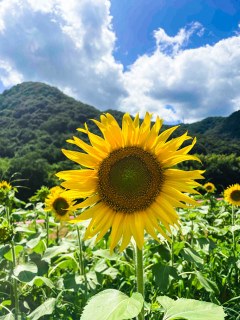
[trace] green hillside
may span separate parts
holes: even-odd
[[[59,90],[46,84],[34,82],[25,82],[3,92],[0,97],[0,177],[8,179],[17,172],[19,178],[26,179],[19,184],[27,186],[27,189],[23,189],[24,197],[28,197],[43,184],[52,185],[57,182],[54,173],[59,170],[72,167],[72,163],[65,158],[61,152],[61,148],[68,148],[66,140],[73,135],[78,135],[76,128],[81,127],[86,121],[92,130],[96,130],[95,125],[88,119],[99,118],[101,112],[93,107],[82,103],[64,94]],[[177,130],[177,134],[188,130],[190,135],[197,136],[198,142],[193,152],[197,153],[202,155],[203,163],[208,166],[210,154],[224,155],[217,158],[229,163],[238,170],[239,163],[238,156],[240,156],[240,146],[239,142],[240,134],[240,110],[227,117],[213,117],[191,124],[184,124]],[[122,113],[114,110],[109,111],[120,121],[122,117]],[[240,178],[234,174],[235,180]]]

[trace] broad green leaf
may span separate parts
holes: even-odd
[[[33,248],[33,251],[36,253],[40,253],[41,255],[44,251],[46,247],[45,242],[42,240],[40,240],[37,245]]]
[[[35,285],[39,287],[40,287],[44,284],[48,286],[50,288],[54,288],[54,286],[53,282],[49,279],[45,277],[37,276],[36,276],[27,284],[30,285]]]
[[[162,305],[165,311],[164,315],[163,320],[174,320],[178,319],[193,320],[224,320],[225,314],[223,310],[223,307],[207,302],[190,299],[181,298],[177,300],[173,300],[165,296],[157,297],[158,302]]]
[[[39,242],[41,239],[41,235],[38,236],[33,238],[26,243],[26,246],[32,249],[37,246]]]
[[[153,276],[155,282],[161,291],[166,291],[169,287],[173,279],[177,279],[178,277],[177,271],[174,267],[161,264],[162,263],[157,263],[159,264],[155,264],[152,268]]]
[[[211,292],[217,294],[219,294],[219,290],[217,284],[214,282],[206,278],[198,271],[195,272],[195,273],[197,277],[197,278],[200,283],[206,290],[206,291]]]
[[[230,231],[233,232],[240,230],[240,225],[235,225],[230,227]]]
[[[185,242],[175,242],[173,246],[173,251],[175,256],[176,255],[178,256],[180,251],[185,247]]]
[[[119,259],[119,255],[118,255],[114,253],[112,253],[111,255],[110,250],[106,249],[98,249],[100,250],[92,251],[93,255],[104,258],[110,260],[117,260]]]
[[[29,315],[28,314],[28,319],[33,320],[37,320],[43,316],[45,315],[49,315],[53,313],[55,307],[56,299],[57,298],[50,298],[47,300],[41,305],[37,308]]]
[[[58,269],[71,269],[76,270],[80,267],[79,266],[77,262],[74,258],[70,259],[68,255],[68,259],[64,260],[60,260],[55,266],[51,268],[49,272],[49,277],[53,273]]]
[[[240,270],[240,260],[237,260],[236,265]]]
[[[103,270],[103,274],[108,276],[112,278],[113,279],[115,279],[116,278],[118,274],[118,270],[117,269],[112,267],[108,267],[104,272]]]
[[[32,233],[33,234],[37,231],[33,230],[31,230],[26,226],[17,226],[15,229],[16,233],[17,232]]]
[[[14,320],[15,318],[13,314],[14,313],[9,312],[11,313],[6,314],[8,315],[0,316],[0,320]]]
[[[36,275],[38,271],[38,269],[35,263],[31,262],[28,262],[28,263],[17,265],[13,272],[15,277],[17,277],[19,281],[24,282],[30,282]]]
[[[42,260],[48,260],[56,256],[57,255],[68,252],[69,248],[68,246],[63,245],[61,246],[54,246],[46,249],[46,250],[43,256]]]
[[[18,257],[20,252],[23,250],[23,246],[19,245],[16,245],[15,248],[15,252],[16,258]],[[5,254],[4,255],[4,256],[7,260],[12,261],[13,261],[12,254],[12,249],[11,249]]]
[[[143,304],[143,297],[138,293],[134,293],[130,298],[126,295],[118,290],[113,289],[109,289],[101,292],[91,298],[88,303],[85,307],[82,314],[81,319],[82,320],[120,320],[131,319],[137,316],[140,312],[142,308]]]
[[[201,265],[205,262],[204,261],[196,251],[190,248],[184,248],[181,252],[182,256],[183,254],[184,259],[190,262],[196,263],[197,265]]]

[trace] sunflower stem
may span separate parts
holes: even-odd
[[[232,220],[232,244],[233,256],[235,260],[234,262],[235,274],[235,279],[237,287],[238,287],[238,275],[239,273],[237,263],[236,245],[235,232],[234,228],[235,224],[235,209],[233,204],[232,207],[232,218],[231,216]]]
[[[17,280],[13,277],[13,289],[15,305],[15,311],[14,316],[15,314],[15,320],[18,320],[19,311],[19,307],[18,292]],[[14,242],[12,239],[11,243],[12,257],[12,274],[13,272],[13,271],[16,266],[16,258]]]
[[[46,245],[48,249],[49,243],[49,213],[47,210],[46,215]]]
[[[234,228],[235,224],[235,214],[234,205],[232,205],[232,217],[231,215],[232,221],[232,240],[233,254],[235,258],[236,245],[235,236]]]
[[[171,266],[173,266],[174,262],[174,237],[172,233],[172,237],[170,238],[172,238],[171,245]]]
[[[78,240],[79,252],[78,258],[79,256],[80,273],[84,278],[85,293],[86,301],[87,299],[88,293],[87,278],[84,263],[83,252],[82,247],[82,243],[80,233],[79,227],[77,224],[76,227]]]
[[[143,251],[138,248],[136,244],[135,265],[136,263],[136,274],[137,288],[137,292],[141,294],[143,297],[144,300],[144,279],[143,260]],[[144,307],[143,307],[137,319],[140,320],[144,320]]]

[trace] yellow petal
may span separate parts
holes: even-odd
[[[110,246],[110,251],[111,251],[115,248],[119,241],[122,235],[123,228],[123,224],[122,223],[124,219],[124,214],[118,213],[117,212],[114,216],[114,219],[112,225],[112,229],[110,239],[111,237]]]
[[[93,170],[87,170],[84,169],[80,170],[72,170],[60,171],[55,175],[61,179],[66,180],[71,179],[69,180],[73,180],[75,179],[80,181],[84,180],[84,181],[90,177],[98,176],[97,175],[97,171]]]
[[[98,194],[94,194],[96,195],[91,196],[82,202],[77,204],[74,206],[75,210],[81,208],[85,208],[89,206],[93,205],[100,200],[100,198]]]
[[[87,192],[91,194],[96,192],[97,188],[97,181],[98,181],[96,177],[90,177],[86,180],[81,182],[82,181],[69,180],[62,182],[62,186],[67,189],[78,190],[81,192]]]
[[[93,217],[98,211],[103,209],[104,206],[101,202],[92,207],[87,209],[80,214],[80,215],[73,219],[68,222],[70,223],[75,223],[83,220],[87,220],[93,218]]]
[[[71,160],[81,165],[82,166],[90,168],[96,168],[98,165],[100,161],[97,160],[88,154],[82,153],[75,151],[73,151],[62,149],[62,151],[65,155],[67,157]]]

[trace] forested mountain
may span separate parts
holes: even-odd
[[[28,196],[43,184],[53,184],[57,181],[54,177],[54,173],[60,169],[72,167],[72,162],[70,162],[62,155],[61,148],[68,148],[66,140],[74,135],[78,135],[76,128],[81,127],[86,121],[91,129],[96,131],[96,126],[88,119],[99,118],[101,112],[93,107],[82,103],[64,94],[59,90],[46,84],[34,82],[25,82],[3,92],[0,97],[0,177],[9,178],[14,172],[19,172],[21,178],[27,179],[23,184],[30,188],[24,191],[26,196]],[[204,155],[215,154],[229,155],[234,154],[233,159],[240,155],[240,110],[227,117],[211,117],[192,124],[182,124],[177,131],[177,134],[188,130],[190,135],[197,136],[198,142],[193,152]],[[122,117],[122,113],[114,110],[109,110],[119,121]]]

